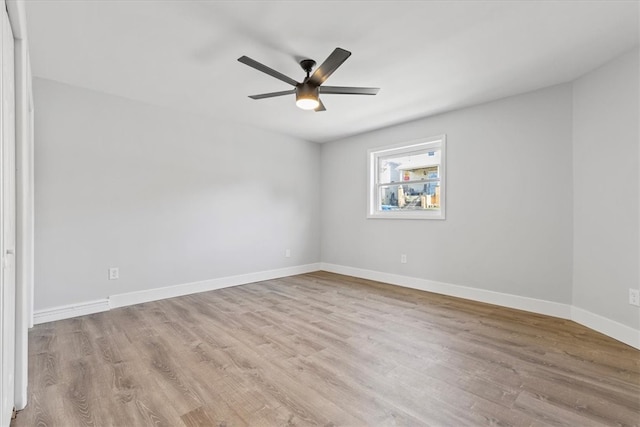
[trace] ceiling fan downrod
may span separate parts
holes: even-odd
[[[315,67],[316,63],[314,60],[310,59],[304,59],[300,61],[300,65],[302,68],[306,73],[307,74],[306,79],[309,79],[311,71],[312,71],[313,67]]]

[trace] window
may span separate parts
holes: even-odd
[[[368,218],[445,219],[445,147],[446,137],[440,136],[393,146],[369,150],[369,185]]]

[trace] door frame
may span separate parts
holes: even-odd
[[[16,122],[15,130],[16,144],[16,285],[15,355],[14,405],[17,410],[23,409],[27,405],[28,369],[28,329],[33,327],[34,245],[34,155],[33,132],[33,108],[32,77],[27,36],[25,0],[6,0],[6,7],[14,39],[15,112]]]
[[[1,95],[0,103],[1,169],[2,177],[0,205],[1,228],[0,253],[2,260],[2,272],[0,278],[0,349],[1,361],[0,368],[2,380],[0,387],[0,424],[8,425],[15,409],[15,381],[16,365],[15,361],[16,325],[16,232],[16,172],[15,113],[15,56],[14,51],[15,45],[7,10],[3,9],[0,17],[1,45],[0,89]]]

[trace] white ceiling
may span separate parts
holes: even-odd
[[[571,80],[638,45],[639,1],[208,1],[26,0],[29,43],[34,76],[53,80],[161,106],[203,114],[219,120],[249,124],[318,142],[322,142]],[[254,101],[248,95],[291,89],[288,85],[236,61],[244,54],[299,81],[305,76],[297,61],[308,56],[320,64],[337,46],[352,51],[352,56],[326,81],[329,86],[372,86],[382,88],[377,96],[323,95],[326,112],[316,113],[297,109],[294,95]]]

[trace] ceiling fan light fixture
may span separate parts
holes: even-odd
[[[298,89],[296,92],[296,105],[300,108],[306,110],[314,110],[320,105],[318,92],[318,88],[310,86],[305,84],[298,87]]]
[[[304,110],[312,110],[316,109],[319,105],[319,101],[316,99],[310,97],[308,98],[298,98],[296,101],[296,105],[300,108]]]

